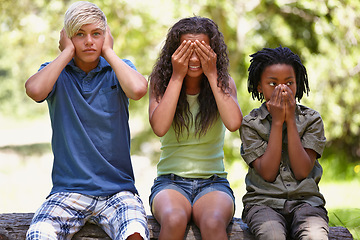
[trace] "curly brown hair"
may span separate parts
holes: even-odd
[[[217,61],[216,65],[218,74],[217,85],[221,88],[224,93],[229,94],[230,92],[229,82],[230,76],[228,72],[229,60],[226,46],[223,35],[219,30],[217,25],[212,19],[196,16],[193,17],[181,19],[170,28],[164,45],[162,49],[159,57],[149,77],[151,89],[157,100],[163,96],[170,80],[173,71],[171,59],[172,55],[180,45],[180,39],[183,34],[204,34],[208,36],[210,41],[210,46],[217,55]],[[200,106],[199,111],[195,119],[195,135],[204,135],[212,124],[219,116],[218,110],[214,96],[207,78],[204,73],[201,82],[201,89],[198,97],[198,101]],[[192,123],[192,117],[186,97],[185,87],[183,83],[176,110],[173,121],[173,125],[177,138],[179,138],[185,128],[189,135],[189,128]]]

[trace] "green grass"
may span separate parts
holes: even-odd
[[[339,226],[346,227],[350,232],[353,236],[354,239],[360,240],[360,208],[343,208],[341,209],[328,209],[329,222],[329,226]]]
[[[360,189],[360,181],[354,179],[353,181],[333,182],[325,181],[325,183],[320,183],[320,190],[324,196],[326,200],[326,204],[325,206],[328,211],[329,221],[329,226],[339,226],[346,227],[350,232],[353,236],[354,239],[360,240],[360,206],[359,202],[360,196],[360,191],[357,190]]]

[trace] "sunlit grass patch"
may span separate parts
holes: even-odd
[[[345,227],[350,231],[353,236],[353,238],[359,240],[360,238],[360,208],[344,208],[340,209],[328,209],[329,222],[329,226],[340,226]]]

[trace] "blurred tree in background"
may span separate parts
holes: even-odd
[[[304,97],[301,103],[320,112],[324,120],[328,142],[323,158],[330,164],[350,176],[354,177],[359,175],[360,141],[360,96],[357,92],[360,86],[360,1],[342,0],[321,0],[317,1],[305,0],[254,0],[250,1],[240,0],[152,0],[148,1],[136,0],[93,0],[106,14],[115,41],[114,49],[121,58],[127,58],[133,61],[138,70],[147,77],[150,73],[159,53],[168,30],[178,19],[195,15],[209,17],[215,21],[224,35],[228,47],[230,59],[230,72],[238,87],[238,99],[244,115],[248,114],[251,109],[261,104],[251,99],[251,95],[247,91],[247,69],[249,65],[249,55],[265,47],[273,48],[280,45],[288,47],[300,56],[308,71],[311,91],[309,97]],[[0,0],[0,116],[31,119],[47,114],[46,104],[36,104],[25,95],[24,83],[29,76],[37,71],[41,63],[52,60],[59,54],[58,45],[59,33],[63,24],[63,16],[66,10],[73,1],[65,0]],[[159,150],[158,140],[152,132],[148,123],[147,112],[148,100],[145,96],[141,101],[130,103],[131,118],[134,118],[132,152],[140,155],[151,154],[156,161]],[[239,152],[240,142],[238,132],[227,135],[225,150],[227,163],[241,158]],[[350,170],[344,168],[344,161],[351,165]]]

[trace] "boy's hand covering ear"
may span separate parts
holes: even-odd
[[[62,51],[67,48],[72,48],[72,49],[74,52],[75,55],[75,48],[71,40],[67,35],[64,29],[65,28],[63,28],[60,33],[59,48],[60,51]]]
[[[105,36],[105,38],[102,49],[102,55],[104,55],[104,53],[107,49],[111,49],[112,51],[113,47],[113,44],[114,40],[109,27],[108,25],[104,34]]]

